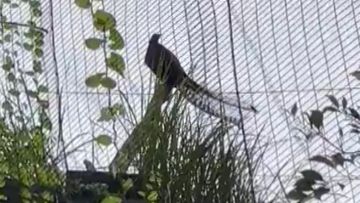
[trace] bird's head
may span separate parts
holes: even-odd
[[[155,43],[153,42],[157,43],[161,35],[162,34],[153,34],[150,40],[150,43]]]

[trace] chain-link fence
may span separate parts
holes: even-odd
[[[86,169],[83,160],[90,160],[98,170],[106,169],[134,126],[132,122],[139,121],[153,92],[154,77],[143,61],[150,38],[155,33],[161,33],[160,42],[176,55],[184,68],[195,81],[214,92],[220,93],[229,100],[236,100],[239,93],[242,102],[254,105],[259,112],[245,121],[246,132],[260,133],[260,138],[256,145],[261,155],[255,174],[256,192],[269,200],[276,197],[276,202],[286,202],[284,191],[288,192],[292,188],[298,171],[311,168],[319,170],[330,185],[331,193],[321,199],[325,202],[359,202],[359,172],[354,165],[346,162],[344,167],[333,168],[307,162],[309,158],[319,154],[330,156],[340,151],[331,143],[340,143],[345,152],[358,151],[358,134],[351,134],[350,129],[345,128],[349,123],[345,116],[339,114],[324,114],[326,124],[321,135],[308,140],[296,127],[312,131],[304,121],[308,117],[301,113],[331,105],[327,95],[333,95],[340,101],[344,96],[349,106],[357,106],[358,98],[357,79],[350,74],[358,69],[360,48],[360,2],[351,0],[337,1],[305,0],[289,1],[278,0],[256,1],[183,1],[179,0],[163,1],[148,0],[136,1],[93,1],[91,10],[103,9],[115,16],[117,29],[121,34],[126,46],[120,51],[125,61],[124,78],[117,74],[111,76],[116,79],[117,87],[110,92],[104,90],[87,88],[84,79],[98,71],[105,71],[103,50],[89,50],[83,40],[93,37],[101,38],[102,34],[93,29],[92,11],[80,8],[72,1],[40,1],[42,14],[37,20],[44,34],[44,48],[41,62],[45,72],[38,81],[48,84],[50,117],[53,124],[52,135],[58,144],[53,153],[63,155],[61,150],[66,146],[66,151],[79,150],[69,154],[58,166],[62,169]],[[129,101],[136,119],[122,118],[117,124],[98,121],[102,107],[122,101],[123,93]],[[8,3],[2,1],[2,21],[12,22],[25,24],[32,15],[24,1]],[[87,141],[103,133],[110,134],[116,145],[104,148]],[[34,61],[30,54],[19,53],[19,66],[26,68]],[[7,49],[14,50],[15,42],[2,46],[4,61]],[[239,117],[238,112],[225,108],[225,114]],[[201,116],[207,120],[211,117],[197,109],[197,116]],[[295,116],[291,113],[295,103],[298,110]],[[339,135],[339,126],[343,126],[343,134],[348,136]],[[10,86],[2,81],[4,87]],[[26,38],[19,41],[24,44]]]

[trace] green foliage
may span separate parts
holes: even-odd
[[[108,146],[112,143],[112,139],[109,135],[104,134],[97,136],[95,139],[96,142],[100,145]]]
[[[3,186],[5,177],[9,182],[10,180],[21,188],[22,199],[30,199],[36,202],[47,202],[51,200],[51,194],[62,185],[62,179],[61,175],[55,166],[49,163],[50,158],[49,151],[52,144],[49,135],[52,129],[52,125],[47,110],[49,103],[46,98],[49,91],[46,84],[39,84],[39,77],[42,72],[42,68],[41,61],[43,56],[44,34],[45,30],[41,29],[36,22],[40,22],[41,13],[41,5],[39,0],[24,0],[20,1],[12,1],[9,8],[15,10],[20,9],[29,9],[30,15],[28,21],[17,24],[9,21],[2,9],[0,12],[5,15],[2,16],[1,42],[4,51],[2,56],[3,60],[2,68],[6,77],[6,82],[9,88],[2,92],[5,99],[2,102],[3,113],[4,117],[0,120],[0,185]],[[31,57],[32,62],[24,66],[20,65],[24,57],[20,57],[20,52],[27,54]],[[3,1],[2,3],[10,3],[10,1]],[[13,48],[8,49],[9,45]]]
[[[113,52],[111,52],[110,57],[107,58],[106,61],[107,66],[112,70],[123,76],[124,66],[125,68],[125,63],[121,55],[117,54]]]
[[[325,183],[323,177],[317,172],[313,170],[303,170],[305,171],[301,171],[301,173],[303,177],[302,178],[297,180],[295,184],[295,188],[290,191],[287,195],[287,197],[293,200],[298,200],[301,202],[314,198],[321,200],[321,197],[326,194],[330,192],[330,189],[325,186]]]
[[[101,201],[101,203],[121,203],[122,201],[122,199],[118,197],[109,195],[110,196],[108,196]]]
[[[91,5],[90,0],[75,0],[75,4],[79,7],[85,9],[87,9],[91,7]]]
[[[144,178],[142,188],[138,193],[147,202],[241,202],[250,202],[250,186],[246,174],[245,157],[239,153],[239,147],[235,145],[234,137],[229,137],[228,132],[229,128],[225,124],[221,123],[209,130],[198,121],[190,121],[188,114],[184,108],[184,103],[180,99],[175,101],[173,105],[168,105],[162,113],[158,116],[155,115],[139,128],[139,137],[141,137],[141,141],[136,141],[140,150],[137,159],[133,161],[133,166],[137,169]]]
[[[109,44],[110,49],[115,50],[119,50],[124,48],[124,41],[121,35],[117,30],[112,28],[111,30],[110,28],[110,32],[109,39],[111,43],[110,46]]]
[[[107,77],[102,77],[100,82],[102,86],[108,89],[114,89],[116,87],[116,83],[115,80],[111,79],[113,78]]]
[[[101,79],[103,76],[104,75],[106,74],[102,73],[98,73],[96,74],[95,74],[86,78],[85,83],[88,87],[92,88],[96,88],[100,85]]]
[[[360,80],[360,71],[358,70],[356,71],[355,71],[351,73],[349,74],[353,76],[358,80]]]
[[[39,187],[36,185],[41,185],[41,187],[48,191],[53,191],[62,184],[59,173],[57,169],[48,164],[47,156],[48,152],[47,148],[49,140],[45,138],[39,127],[30,132],[15,130],[17,131],[10,130],[6,123],[2,121],[0,124],[0,154],[2,154],[0,161],[0,177],[2,181],[4,177],[10,177],[14,180],[18,180],[23,186],[24,194],[30,195],[30,198],[39,198],[36,193],[30,193],[29,191],[33,187]]]
[[[5,58],[4,64],[2,66],[3,70],[7,71],[7,72],[11,70],[12,69],[14,65],[12,60],[10,56],[7,55]]]
[[[99,48],[101,44],[101,40],[97,38],[89,38],[85,40],[86,47],[92,50],[95,50]]]
[[[312,110],[310,116],[308,116],[310,124],[310,128],[311,127],[314,125],[317,129],[321,129],[319,128],[323,127],[323,113],[319,110]]]
[[[100,114],[100,118],[97,120],[100,122],[104,122],[110,121],[114,119],[118,116],[120,116],[124,114],[125,110],[123,106],[119,103],[115,103],[113,106],[107,107],[103,107],[101,110]]]
[[[110,30],[110,29],[115,27],[116,23],[116,21],[114,17],[109,13],[103,10],[98,10],[94,13],[93,20],[93,24],[95,28],[99,31],[106,31]]]
[[[314,125],[318,132],[308,131],[306,134],[306,126],[300,130],[305,136],[308,143],[311,139],[308,138],[312,138],[317,137],[323,140],[336,151],[326,155],[318,154],[309,158],[310,161],[321,167],[327,167],[341,175],[342,170],[345,170],[349,164],[359,167],[355,161],[360,155],[358,151],[347,151],[343,146],[343,141],[347,135],[342,128],[346,127],[350,127],[349,136],[351,137],[360,135],[360,114],[358,111],[358,107],[356,108],[349,106],[347,99],[342,96],[341,102],[335,95],[326,95],[326,96],[331,104],[326,106],[321,110],[311,110],[310,113],[305,113],[307,116],[307,122],[312,130]],[[329,181],[324,178],[319,171],[311,170],[309,169],[301,171],[302,177],[295,182],[293,189],[287,193],[286,197],[292,200],[297,200],[301,202],[311,201],[313,199],[321,200],[323,196],[328,195],[334,187],[330,187],[330,183],[337,186],[342,190],[347,186],[340,180],[333,180]],[[343,126],[339,124],[338,129],[338,138],[337,142],[333,142],[326,138],[324,134],[325,122],[325,116],[336,113],[336,117],[344,116],[349,123],[347,125]],[[360,81],[359,71],[356,71],[350,74]],[[296,112],[295,107],[296,103],[292,108],[291,115],[295,116]]]

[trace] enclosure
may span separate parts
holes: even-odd
[[[9,198],[13,192],[20,193],[23,200],[35,198],[34,202],[68,202],[76,196],[78,202],[124,202],[134,199],[145,202],[360,202],[359,162],[360,122],[359,106],[360,1],[352,0],[335,1],[315,0],[218,1],[172,0],[167,1],[143,0],[114,1],[104,0],[1,0],[1,95],[1,181],[4,203],[21,201]],[[193,90],[188,86],[174,88],[168,101],[163,101],[165,85],[145,62],[145,56],[151,44],[150,39],[155,34],[161,34],[159,42],[176,56],[189,79],[201,86],[203,90]],[[84,182],[71,185],[78,177]],[[256,111],[248,110],[251,105]]]

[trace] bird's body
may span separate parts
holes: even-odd
[[[176,56],[169,50],[159,43],[160,34],[153,34],[149,42],[149,43],[145,58],[145,63],[159,79],[165,83],[166,87],[166,94],[165,98],[168,99],[171,92],[173,88],[177,88],[181,91],[187,95],[191,95],[200,94],[207,98],[215,99],[229,105],[233,107],[238,107],[239,105],[235,102],[224,101],[224,100],[200,85],[190,78],[185,72]],[[204,101],[194,101],[194,98],[188,98],[189,101],[195,105],[203,104],[207,102]],[[207,109],[207,112],[214,115],[219,116],[219,114],[212,111],[208,109],[208,106],[200,106],[201,109]],[[251,106],[247,107],[242,107],[243,110],[246,110],[256,112],[255,108]]]
[[[174,87],[179,87],[182,82],[183,82],[185,78],[189,78],[185,72],[182,68],[179,61],[175,55],[169,50],[162,45],[158,43],[160,35],[154,34],[150,40],[149,44],[145,58],[145,63],[152,71],[156,75],[166,84],[167,92],[165,93],[169,94]]]

